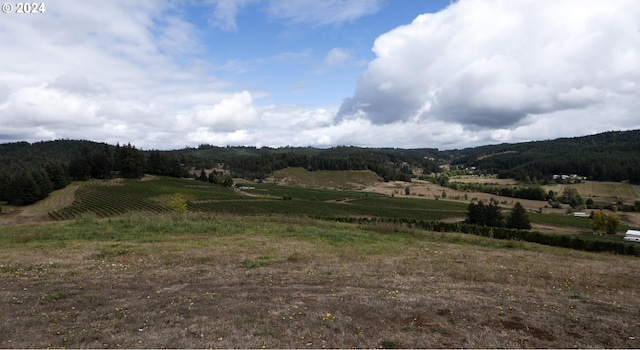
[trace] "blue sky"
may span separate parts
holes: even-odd
[[[363,11],[349,18],[331,20],[332,13],[326,13],[319,17],[329,17],[324,24],[321,18],[306,18],[304,14],[276,15],[268,2],[254,1],[238,7],[236,17],[231,19],[233,26],[215,19],[210,3],[197,2],[185,9],[188,20],[198,28],[198,38],[203,47],[196,57],[204,59],[213,65],[212,74],[236,84],[236,88],[249,88],[268,91],[270,95],[263,99],[269,103],[322,105],[334,104],[353,93],[354,83],[369,61],[375,57],[370,47],[377,36],[403,24],[410,23],[419,13],[441,11],[450,1],[416,1],[374,1],[362,2]]]
[[[0,142],[53,140],[58,138],[85,139],[111,143],[130,143],[145,149],[171,149],[202,144],[226,145],[331,147],[337,145],[449,149],[506,142],[519,142],[640,128],[640,2],[632,0],[556,0],[462,0],[458,1],[410,0],[210,0],[204,1],[48,0],[45,13],[19,14],[12,10],[0,15]]]

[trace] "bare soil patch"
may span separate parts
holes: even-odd
[[[565,213],[565,209],[544,208],[549,204],[545,201],[539,201],[500,196],[484,193],[458,191],[426,181],[414,180],[410,183],[400,181],[386,182],[379,182],[366,187],[363,191],[367,191],[408,198],[415,198],[436,199],[468,203],[473,199],[488,201],[491,198],[496,199],[504,208],[511,208],[516,202],[520,202],[528,211],[539,211],[541,208],[543,213],[550,213],[561,214]],[[410,195],[405,195],[405,187],[409,187],[410,191]],[[445,192],[446,198],[442,197]]]
[[[178,236],[167,242],[90,242],[45,246],[18,245],[0,251],[0,348],[70,347],[75,348],[349,348],[399,347],[404,348],[639,348],[640,300],[638,258],[581,253],[555,249],[548,253],[525,249],[524,242],[507,249],[441,242],[428,238],[395,243],[374,254],[376,245],[355,246],[249,233],[230,235]],[[289,231],[300,234],[312,226],[295,226],[292,221]],[[325,230],[336,230],[340,227],[322,224]]]

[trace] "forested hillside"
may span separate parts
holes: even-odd
[[[640,130],[618,132],[608,132],[589,136],[513,144],[492,145],[466,149],[451,152],[455,158],[454,162],[496,173],[501,177],[506,178],[512,177],[521,180],[528,178],[548,179],[555,174],[577,174],[593,180],[606,181],[619,181],[628,180],[633,183],[640,183]]]
[[[547,180],[557,174],[578,174],[591,180],[640,182],[640,130],[608,132],[589,136],[513,144],[490,145],[459,150],[375,148],[344,146],[322,149],[306,147],[263,148],[249,147],[220,147],[209,145],[170,151],[140,150],[129,144],[121,146],[82,140],[60,140],[31,143],[23,142],[0,144],[0,199],[11,201],[9,197],[36,185],[41,188],[34,194],[16,202],[29,203],[44,197],[50,191],[68,183],[69,179],[82,180],[93,178],[126,177],[131,178],[141,177],[144,173],[177,177],[190,176],[186,169],[218,168],[222,167],[234,176],[250,179],[264,179],[274,171],[288,167],[300,167],[310,170],[372,170],[384,181],[398,180],[409,181],[415,168],[427,174],[440,171],[439,165],[450,164],[465,168],[474,167],[485,173],[494,173],[501,177],[511,177],[521,180]]]

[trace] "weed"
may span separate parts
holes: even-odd
[[[56,301],[66,296],[67,295],[65,292],[61,291],[58,291],[52,294],[45,294],[41,296],[40,300],[44,302],[51,302]]]
[[[113,245],[105,246],[100,248],[98,252],[92,255],[92,258],[99,259],[111,258],[123,255],[132,253],[131,246],[123,246],[119,244],[115,244]]]
[[[388,339],[385,339],[380,342],[380,347],[382,347],[384,349],[392,349],[399,348],[399,347],[396,341]]]
[[[443,331],[444,331],[442,327],[438,326],[432,326],[431,328],[431,332],[434,333],[443,333]]]
[[[299,262],[305,259],[304,258],[304,257],[296,252],[288,256],[286,260],[289,262]]]
[[[233,318],[235,324],[243,324],[254,323],[257,321],[257,317],[253,316],[234,316],[234,320]]]
[[[255,330],[252,334],[257,337],[275,337],[276,333],[276,331],[272,328],[268,326],[267,326]]]
[[[241,262],[241,266],[244,268],[249,269],[258,268],[263,266],[267,263],[265,261],[259,260],[246,259]]]

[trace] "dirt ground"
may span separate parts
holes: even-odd
[[[521,250],[517,247],[508,250],[421,241],[412,243],[396,254],[372,256],[353,255],[339,246],[326,248],[309,242],[250,235],[232,238],[196,238],[180,244],[92,242],[0,253],[0,348],[352,348],[640,348],[640,319],[638,258],[576,253],[567,256]],[[244,264],[249,259],[269,262],[254,267]]]

